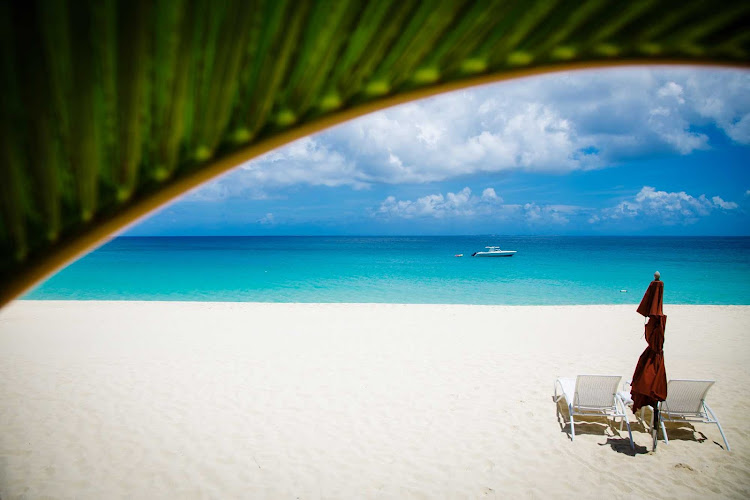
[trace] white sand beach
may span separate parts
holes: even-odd
[[[629,379],[644,347],[643,320],[632,305],[523,307],[449,305],[18,301],[0,311],[0,499],[23,498],[569,498],[750,498],[750,327],[750,306],[664,306],[668,317],[665,351],[668,377],[716,379],[707,399],[720,419],[733,451],[726,452],[716,425],[695,424],[695,431],[668,427],[670,440],[651,453],[650,436],[630,415],[637,452],[631,453],[626,433],[593,420],[578,426],[575,442],[558,420],[552,397],[555,377],[582,374],[617,374]]]

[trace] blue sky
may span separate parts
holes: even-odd
[[[591,234],[750,235],[750,71],[703,68],[622,68],[559,73],[516,80],[447,94],[381,111],[298,141],[248,163],[182,197],[127,231],[128,235],[296,235]]]

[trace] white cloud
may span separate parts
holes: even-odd
[[[475,218],[480,217],[499,220],[523,222],[529,225],[559,225],[569,223],[566,214],[573,214],[579,211],[580,207],[561,205],[538,205],[534,203],[528,203],[523,205],[513,204],[504,204],[502,198],[498,196],[493,188],[486,188],[480,197],[473,195],[470,188],[466,187],[457,193],[450,192],[445,195],[440,193],[427,195],[414,200],[398,200],[393,196],[388,196],[372,214],[378,217],[411,219],[418,218],[433,218],[437,219],[460,218]]]
[[[718,196],[713,196],[712,200],[715,205],[725,210],[732,210],[738,208],[738,204],[734,202],[725,202],[722,198]]]
[[[256,221],[258,223],[264,225],[271,225],[275,223],[275,221],[273,213],[267,213],[265,216]]]
[[[540,206],[535,203],[528,203],[523,206],[525,219],[530,225],[547,224],[556,224],[563,225],[568,223],[569,219],[564,215],[564,211],[560,210],[560,208],[553,206]]]
[[[482,199],[485,200],[498,200],[499,198],[493,188],[486,188],[482,193]]]
[[[600,214],[592,216],[589,220],[590,223],[597,223],[606,220],[616,220],[642,218],[651,221],[657,221],[662,224],[669,225],[694,223],[701,217],[708,216],[713,210],[733,210],[738,208],[737,203],[724,201],[721,197],[715,196],[709,199],[703,194],[696,197],[683,191],[675,192],[657,191],[654,187],[644,186],[632,199],[621,202],[617,206],[602,210]]]
[[[321,185],[332,187],[347,185],[357,188],[365,187],[368,181],[357,169],[354,161],[348,158],[342,153],[336,150],[329,144],[317,137],[307,137],[296,141],[285,147],[274,151],[262,156],[256,160],[242,165],[239,170],[243,173],[241,178],[249,183],[275,187],[297,184]]]
[[[202,200],[211,200],[238,197],[253,199],[266,199],[270,197],[269,193],[278,189],[301,184],[332,187],[349,186],[355,189],[367,188],[371,182],[356,167],[356,163],[318,137],[305,137],[277,150],[273,151],[245,164],[189,194],[187,199]]]
[[[744,144],[750,144],[750,115],[745,115],[740,118],[723,121],[718,125],[724,129],[728,136],[735,141]]]
[[[455,217],[469,217],[474,215],[491,213],[494,207],[501,206],[503,199],[497,196],[493,188],[488,188],[484,190],[481,197],[473,196],[470,188],[466,187],[457,193],[448,192],[445,196],[439,193],[425,196],[414,200],[396,200],[395,196],[390,196],[385,199],[374,214],[380,216],[405,218],[426,217],[440,218]]]
[[[508,103],[502,104],[484,99],[472,92],[461,92],[418,103],[413,103],[362,118],[327,134],[326,139],[337,145],[339,150],[355,152],[358,168],[363,174],[362,178],[374,183],[418,183],[440,181],[459,175],[520,169],[542,171],[568,171],[584,168],[589,164],[586,155],[577,155],[575,132],[570,123],[549,106],[531,101],[509,110]]]
[[[672,153],[685,154],[710,147],[708,135],[696,131],[696,127],[716,126],[735,142],[750,145],[750,71],[731,70],[631,68],[560,73],[512,81],[444,95],[374,113],[315,136],[302,139],[244,165],[227,176],[204,187],[204,198],[250,197],[260,199],[289,186],[304,185],[365,189],[375,184],[429,183],[461,176],[512,171],[528,171],[564,174],[573,171],[607,167],[611,164],[654,154]]]
[[[683,93],[683,87],[680,85],[672,81],[665,83],[657,92],[657,95],[661,97],[673,97],[678,104],[684,104],[685,102],[684,98],[682,97]]]
[[[750,71],[700,71],[689,75],[684,79],[685,95],[690,106],[685,115],[690,122],[700,125],[709,124],[714,124],[723,131],[734,141],[741,144],[750,144],[750,77]]]

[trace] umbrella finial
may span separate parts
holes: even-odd
[[[654,279],[655,281],[659,281],[660,279],[660,275],[659,271],[656,271],[654,274]]]

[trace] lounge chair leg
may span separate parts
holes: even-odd
[[[569,406],[570,423],[571,427],[571,440],[574,440],[575,437],[574,420],[573,414],[572,407]]]
[[[664,439],[665,444],[668,444],[668,438],[665,426],[663,421],[661,421],[660,424],[661,428],[663,433]]]
[[[634,450],[634,441],[633,441],[631,429],[628,421],[624,418],[623,420],[625,420],[625,424],[627,425],[627,428],[629,436],[631,447],[632,450]]]
[[[727,451],[731,451],[730,447],[724,433],[722,428],[719,422],[717,420],[716,424],[720,432],[725,444],[726,448]]]
[[[703,401],[703,405],[707,412],[711,417],[711,418],[718,427],[724,441],[727,451],[731,451],[730,447],[718,419],[709,406]]]

